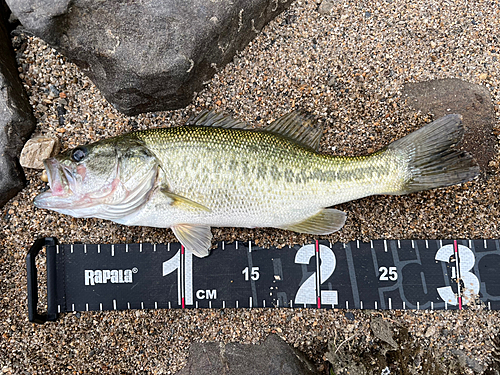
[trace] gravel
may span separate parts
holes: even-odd
[[[343,230],[326,238],[335,241],[389,239],[500,238],[498,224],[499,206],[500,70],[499,60],[500,9],[495,2],[407,1],[332,1],[319,12],[315,1],[299,1],[267,26],[259,36],[227,66],[219,71],[189,107],[179,111],[150,113],[128,117],[116,111],[78,69],[41,40],[31,36],[17,53],[20,73],[38,121],[36,135],[57,135],[65,148],[134,130],[181,124],[201,108],[214,108],[261,127],[294,108],[306,109],[325,122],[326,132],[321,143],[321,151],[341,155],[366,154],[431,121],[432,114],[414,112],[400,96],[404,83],[452,77],[487,86],[492,96],[495,110],[494,133],[497,137],[495,158],[490,162],[492,173],[460,186],[403,196],[379,196],[343,204],[339,208],[348,212],[348,220]],[[408,331],[407,343],[433,355],[424,359],[446,365],[463,361],[463,374],[473,374],[484,368],[495,348],[493,340],[499,333],[499,314],[478,305],[463,311],[364,311],[277,309],[169,310],[63,314],[55,324],[35,325],[27,321],[25,253],[35,239],[41,236],[57,236],[61,243],[165,242],[175,240],[170,231],[150,228],[130,228],[97,219],[77,219],[34,208],[31,200],[47,186],[40,179],[41,171],[27,169],[27,187],[5,205],[0,211],[0,276],[1,304],[0,371],[4,373],[137,373],[172,374],[185,365],[190,342],[214,340],[224,342],[258,343],[273,331],[304,352],[327,374],[326,356],[329,341],[353,351],[364,352],[376,339],[370,329],[370,320],[377,315]],[[214,240],[250,240],[260,246],[310,243],[312,236],[272,229],[213,228]],[[425,366],[415,359],[412,372],[424,373]]]

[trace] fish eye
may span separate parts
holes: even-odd
[[[74,149],[71,155],[72,160],[76,162],[79,162],[83,160],[87,154],[87,149],[84,147],[78,147]]]

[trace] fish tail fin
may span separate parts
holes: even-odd
[[[460,114],[451,114],[438,119],[414,132],[390,144],[387,149],[402,155],[406,160],[407,167],[405,179],[401,190],[392,194],[404,194],[462,183],[470,180],[479,174],[479,167],[471,155],[466,151],[454,149],[454,146],[463,138],[464,130]]]

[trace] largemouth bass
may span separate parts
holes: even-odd
[[[295,111],[277,120],[264,129],[249,129],[246,124],[213,112],[204,112],[184,126],[146,130],[126,134],[71,149],[44,161],[51,189],[35,197],[35,206],[78,217],[97,217],[126,225],[171,228],[179,241],[196,255],[202,257],[208,255],[212,237],[211,226],[252,227],[271,227],[323,236],[339,230],[345,224],[346,214],[330,206],[372,195],[383,194],[399,195],[461,183],[474,178],[479,172],[479,167],[468,153],[453,148],[461,139],[464,131],[460,115],[447,115],[369,155],[352,157],[326,155],[317,152],[322,130],[309,116]]]

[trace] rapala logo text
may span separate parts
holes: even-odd
[[[112,283],[117,283],[121,284],[126,283],[133,283],[133,273],[137,273],[137,267],[132,269],[120,270],[84,270],[85,278],[85,285],[105,284],[109,282]]]

